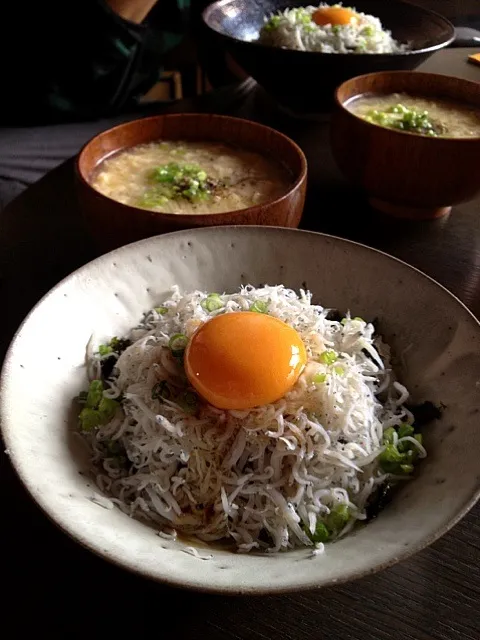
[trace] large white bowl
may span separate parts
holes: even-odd
[[[266,593],[318,587],[353,579],[386,567],[413,554],[440,537],[470,509],[480,494],[480,430],[478,409],[480,397],[480,324],[454,296],[422,273],[389,256],[357,244],[319,234],[264,227],[218,227],[180,232],[148,239],[116,250],[84,266],[56,286],[33,310],[18,331],[8,353],[2,375],[0,411],[3,434],[13,464],[32,497],[57,524],[79,542],[110,561],[158,581],[203,590],[236,593]],[[429,400],[447,405],[442,418],[428,428],[425,438],[429,456],[419,467],[417,475],[373,522],[327,548],[325,555],[312,558],[303,550],[272,556],[241,555],[226,550],[199,548],[201,554],[212,553],[214,558],[205,562],[182,551],[188,543],[167,541],[157,536],[154,529],[115,510],[107,510],[90,501],[95,489],[88,477],[79,472],[87,468],[86,454],[72,434],[77,425],[71,399],[86,385],[85,346],[93,331],[98,339],[122,334],[139,321],[144,311],[156,305],[174,282],[183,289],[234,290],[242,283],[264,283],[311,288],[318,303],[369,318],[379,317],[380,330],[405,362],[402,377],[418,401]]]

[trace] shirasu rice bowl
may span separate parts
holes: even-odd
[[[412,414],[406,406],[410,394],[396,379],[390,365],[390,349],[375,332],[373,324],[349,314],[333,319],[330,310],[312,303],[311,293],[300,289],[299,293],[281,286],[242,287],[235,293],[182,292],[174,286],[169,297],[147,313],[125,338],[114,338],[100,345],[91,340],[86,350],[90,388],[80,394],[80,432],[88,446],[99,491],[128,515],[149,521],[164,536],[186,535],[207,542],[230,540],[238,551],[275,552],[301,547],[310,549],[315,556],[324,551],[324,544],[343,536],[367,518],[369,504],[384,488],[411,478],[414,467],[426,454]],[[267,314],[296,329],[308,354],[305,367],[291,390],[275,402],[245,410],[219,409],[202,400],[186,379],[182,354],[186,345],[204,324],[218,315],[251,311]]]
[[[358,12],[353,8],[344,7],[340,4],[332,5],[322,3],[319,5],[288,9],[265,17],[265,23],[260,32],[258,42],[270,46],[288,49],[326,53],[382,54],[401,53],[408,50],[410,46],[394,41],[390,31],[383,28],[381,22],[377,17]]]

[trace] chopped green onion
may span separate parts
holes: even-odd
[[[79,414],[79,418],[81,425],[81,430],[85,431],[89,431],[98,426],[106,424],[113,418],[120,405],[119,401],[103,396],[104,389],[102,380],[94,380],[90,383],[88,392],[83,392],[81,396],[85,403],[85,406]]]
[[[113,337],[107,345],[102,345],[107,347],[111,349],[105,353],[114,352],[118,354],[122,353],[127,347],[131,345],[131,341],[127,339],[120,339],[117,337]],[[100,347],[99,350],[100,353]]]
[[[407,447],[403,447],[403,450],[405,450],[406,462],[408,463],[412,463],[416,462],[419,456],[419,452],[417,448],[413,445],[410,443],[400,443],[403,444],[408,445],[408,450]]]
[[[409,474],[413,472],[414,468],[415,467],[411,464],[401,464],[400,467],[401,471],[406,474]]]
[[[349,506],[346,504],[338,504],[332,509],[330,513],[326,518],[326,525],[329,531],[334,533],[338,533],[344,528],[348,521],[350,517]]]
[[[358,316],[357,316],[352,319],[355,321],[366,322],[363,320],[364,319]]]
[[[328,365],[332,365],[338,358],[338,354],[333,350],[325,350],[320,356],[320,360],[323,364]]]
[[[406,454],[400,452],[396,446],[392,444],[388,444],[380,455],[378,460],[383,471],[387,473],[397,474],[401,473],[400,465],[408,461]]]
[[[89,387],[86,400],[86,408],[96,409],[98,406],[103,396],[103,392],[104,388],[103,383],[101,380],[96,379],[91,381]]]
[[[186,335],[178,333],[172,336],[169,341],[168,345],[173,355],[176,357],[183,355],[185,349],[188,343],[188,339]]]
[[[99,403],[98,409],[86,407],[80,412],[79,417],[82,431],[92,431],[95,427],[107,424],[114,416],[119,406],[119,403],[113,399],[102,397]]]
[[[100,425],[102,419],[100,414],[98,410],[87,407],[82,409],[79,415],[79,419],[81,424],[81,430],[87,432],[92,431],[96,427]]]
[[[421,445],[423,444],[423,437],[421,433],[415,433],[413,436],[416,441]]]
[[[108,354],[112,353],[113,350],[111,346],[104,344],[103,344],[99,346],[98,351],[100,355],[100,356],[104,356]]]
[[[394,440],[395,429],[393,427],[389,427],[383,431],[383,444],[387,445],[389,444],[393,444]]]
[[[335,366],[334,369],[335,373],[339,376],[343,376],[345,373],[345,371],[343,367],[339,365],[337,366]]]
[[[268,312],[268,303],[264,301],[258,300],[257,299],[250,307],[250,311],[264,314]]]
[[[349,319],[345,317],[345,319],[344,317],[341,321],[341,324],[345,326],[347,324],[348,320]]]
[[[204,200],[211,196],[213,190],[220,186],[219,182],[210,178],[205,171],[195,164],[171,162],[154,168],[150,175],[150,181],[154,186],[146,191],[142,199],[142,206],[156,206],[166,204],[171,199],[176,200],[185,198],[192,202]]]
[[[205,311],[209,312],[209,313],[220,309],[224,307],[224,304],[219,294],[217,293],[210,293],[205,299],[201,301],[201,306]]]
[[[406,423],[403,423],[399,426],[398,433],[399,438],[403,438],[407,436],[412,436],[414,433],[414,427]]]
[[[164,315],[168,312],[168,308],[164,306],[154,307],[155,312],[160,315]]]
[[[404,455],[400,453],[395,445],[391,444],[386,446],[384,451],[380,455],[380,462],[386,462],[390,463],[395,462],[402,462],[404,459]]]
[[[313,376],[312,381],[316,384],[320,384],[325,382],[327,376],[323,373],[318,373]]]
[[[375,109],[369,111],[364,117],[367,121],[381,125],[390,128],[413,132],[430,136],[437,136],[438,132],[442,133],[442,126],[430,121],[428,117],[428,111],[420,111],[409,108],[399,103],[391,106],[383,111],[379,111]]]
[[[277,28],[279,25],[281,21],[281,17],[278,15],[273,15],[266,23],[264,26],[264,30],[267,31],[271,31]]]
[[[102,418],[102,424],[105,424],[111,420],[114,416],[119,406],[119,404],[116,400],[103,396],[99,403],[98,410]]]
[[[325,524],[321,522],[317,522],[314,533],[310,535],[311,540],[315,543],[324,543],[328,541],[330,537],[330,534]]]
[[[164,380],[155,384],[152,389],[151,395],[152,399],[164,399],[162,400],[170,399],[172,394],[169,386],[167,382]]]
[[[399,475],[411,473],[413,470],[413,464],[419,456],[418,449],[409,441],[398,443],[398,447],[391,443],[386,444],[384,451],[379,455],[379,464],[384,472]],[[384,445],[386,441],[385,435],[388,430],[384,430]],[[420,434],[415,434],[415,436]]]

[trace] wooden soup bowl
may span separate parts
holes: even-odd
[[[175,114],[138,119],[107,130],[95,136],[81,150],[76,160],[76,183],[79,202],[86,224],[95,243],[101,251],[107,251],[144,238],[167,232],[196,227],[227,225],[260,225],[298,228],[304,206],[307,174],[307,162],[302,150],[290,139],[276,130],[247,120],[226,116],[202,114]],[[291,173],[291,181],[282,196],[274,200],[240,210],[207,214],[177,214],[156,212],[124,204],[102,194],[92,186],[92,179],[101,162],[107,157],[121,150],[157,140],[216,141],[227,143],[274,158],[282,163]]]
[[[429,137],[387,128],[368,122],[350,112],[346,105],[353,98],[366,94],[388,94],[401,92],[430,99],[448,99],[480,109],[480,84],[455,77],[417,72],[396,71],[368,74],[354,78],[340,85],[335,92],[335,104],[331,127],[331,141],[334,158],[341,171],[353,183],[366,191],[374,208],[394,216],[415,219],[427,219],[439,217],[450,212],[452,205],[471,200],[480,192],[480,137],[460,138]]]

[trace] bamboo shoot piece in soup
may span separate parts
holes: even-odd
[[[351,99],[345,106],[354,114],[373,124],[401,131],[434,137],[463,138],[480,137],[480,109],[471,105],[451,100],[414,96],[404,93],[393,93],[391,94],[365,94]]]
[[[282,164],[259,153],[218,142],[155,141],[123,150],[103,161],[97,170],[91,185],[103,194],[124,204],[159,212],[181,214],[212,214],[243,209],[274,200],[284,195],[292,185],[293,178]]]

